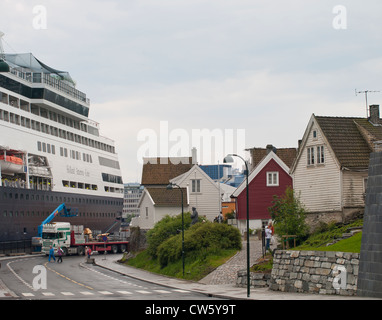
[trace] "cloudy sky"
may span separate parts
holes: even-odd
[[[365,95],[356,96],[355,90],[382,90],[382,2],[378,0],[319,0],[274,0],[270,1],[250,0],[51,0],[2,0],[0,4],[1,19],[0,28],[5,34],[4,50],[8,53],[32,52],[36,57],[54,68],[69,71],[77,83],[77,88],[86,93],[91,100],[90,119],[101,123],[102,134],[115,141],[120,160],[124,182],[141,181],[141,155],[165,155],[170,151],[188,156],[188,149],[198,144],[192,133],[203,132],[200,144],[204,150],[198,150],[199,162],[206,164],[222,162],[222,154],[233,152],[241,153],[243,148],[264,147],[269,143],[279,147],[297,147],[311,115],[350,116],[366,117]],[[204,145],[203,137],[213,133],[220,134],[220,139],[210,147]],[[382,93],[369,93],[369,104],[381,104]]]

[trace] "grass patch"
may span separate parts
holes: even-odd
[[[333,240],[341,238],[343,233],[346,233],[348,228],[362,226],[363,224],[363,218],[348,225],[342,226],[344,225],[338,226],[334,224],[331,224],[324,226],[319,230],[313,234],[303,243],[299,246],[292,250],[301,250],[324,251],[333,251],[352,252],[359,253],[361,248],[362,232],[359,233],[347,239],[342,240],[332,245],[328,246],[326,244],[333,242]]]
[[[198,281],[205,277],[219,266],[223,264],[236,254],[238,250],[234,249],[226,249],[222,250],[215,250],[207,255],[201,254],[192,254],[188,256],[185,256],[185,274],[184,279]],[[126,265],[132,266],[156,273],[177,278],[183,278],[183,272],[182,259],[169,263],[165,267],[161,268],[161,266],[157,259],[152,258],[147,249],[138,254],[133,258],[127,260]]]
[[[250,268],[250,272],[261,273],[271,273],[273,265],[273,259],[272,255],[269,254],[265,256],[258,259],[254,265]]]
[[[361,247],[362,236],[362,232],[360,232],[351,237],[347,239],[342,240],[332,245],[317,248],[316,251],[334,251],[347,252],[360,253]]]

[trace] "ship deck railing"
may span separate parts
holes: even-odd
[[[51,75],[46,73],[34,72],[21,71],[20,68],[11,68],[10,72],[17,77],[31,83],[41,83],[45,84],[74,98],[89,105],[90,105],[90,99],[86,98],[86,94],[76,89],[70,85],[66,82]]]

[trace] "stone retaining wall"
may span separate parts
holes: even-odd
[[[271,274],[259,273],[255,273],[251,272],[250,275],[250,287],[253,288],[258,288],[269,287],[270,283]],[[236,285],[239,287],[247,287],[247,273],[246,269],[244,269],[237,272],[237,280]]]
[[[277,250],[274,255],[273,266],[270,282],[270,289],[275,291],[294,292],[323,294],[356,295],[359,266],[359,253],[351,253],[324,251],[287,251]]]

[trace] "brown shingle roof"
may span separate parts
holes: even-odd
[[[382,127],[378,126],[374,126],[365,118],[329,117],[315,116],[316,119],[341,165],[341,166],[349,168],[368,168],[370,154],[372,151],[372,142],[378,140],[382,140]]]
[[[155,204],[155,206],[170,207],[181,207],[182,196],[180,195],[182,194],[178,187],[168,190],[168,189],[164,187],[159,187],[161,188],[155,187],[157,188],[146,188],[146,189],[149,193]],[[188,205],[187,196],[187,190],[186,188],[182,188],[183,194],[183,205],[186,206]]]
[[[155,185],[168,185],[170,180],[176,177],[189,171],[193,166],[191,156],[186,158],[160,158],[144,159],[144,163],[143,167],[141,184],[146,186]]]
[[[278,149],[276,148],[275,150],[278,157],[279,157],[290,169],[296,157],[297,153],[297,149],[295,148],[282,148]],[[257,166],[267,155],[268,150],[265,148],[251,148],[253,149],[249,149],[252,161],[252,164],[253,168]]]

